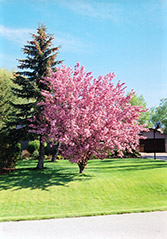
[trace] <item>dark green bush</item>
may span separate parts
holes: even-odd
[[[140,157],[140,155],[138,151],[136,150],[132,150],[132,152],[124,151],[124,157],[127,158],[136,158]]]
[[[34,159],[38,159],[39,155],[39,151],[38,150],[34,150],[32,154],[31,153],[31,158]]]
[[[35,141],[30,141],[28,144],[28,148],[26,149],[30,152],[29,153],[33,154],[35,150],[36,151],[39,151],[40,145],[40,141],[38,140],[33,140]]]
[[[123,158],[135,158],[140,157],[140,155],[138,151],[134,150],[131,151],[133,152],[129,152],[128,150],[124,150],[126,151],[123,151]],[[108,154],[107,158],[115,158],[120,157],[118,155],[118,151],[116,150],[114,150],[114,154],[113,154],[110,152],[108,152]]]
[[[16,163],[21,157],[21,147],[20,143],[13,143],[9,141],[7,142],[8,141],[4,142],[3,142],[0,147],[0,170],[1,172],[3,168],[14,168],[16,164]]]

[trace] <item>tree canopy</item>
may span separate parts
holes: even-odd
[[[150,112],[148,108],[147,109],[147,104],[143,96],[144,95],[139,95],[139,96],[135,93],[132,97],[130,102],[132,106],[141,106],[146,110],[145,112],[141,112],[140,116],[138,120],[139,123],[141,124],[145,124],[148,126],[146,127],[151,127],[152,124],[150,122]]]
[[[151,109],[151,120],[152,124],[154,124],[159,121],[162,123],[162,128],[164,128],[164,132],[167,133],[167,98],[164,98],[160,100],[160,102],[159,106]]]
[[[43,135],[43,141],[48,140],[54,145],[57,141],[61,143],[61,148],[62,155],[72,163],[77,163],[82,173],[88,160],[92,159],[93,156],[103,159],[107,155],[107,151],[113,152],[116,148],[120,156],[121,156],[124,150],[130,150],[135,149],[138,144],[140,130],[145,130],[144,126],[139,124],[138,120],[140,113],[146,111],[140,106],[132,106],[130,102],[133,92],[126,96],[124,90],[125,88],[123,83],[118,82],[115,87],[113,83],[114,73],[110,73],[105,76],[99,76],[96,80],[90,73],[86,73],[83,66],[80,67],[79,62],[75,67],[74,71],[70,67],[66,69],[66,66],[60,67],[59,66],[56,72],[52,72],[50,77],[45,78],[41,83],[45,83],[49,88],[49,90],[42,90],[41,94],[43,95],[44,101],[40,104],[43,108],[41,119],[37,119],[35,116],[31,126],[33,132]]]
[[[12,74],[9,70],[5,69],[0,69],[0,130],[1,130],[5,127],[10,114],[11,114],[13,110],[14,112],[14,108],[11,106],[10,101],[15,99],[14,98],[14,97],[11,90],[13,85],[11,78],[12,78]]]

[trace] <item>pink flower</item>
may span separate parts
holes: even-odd
[[[130,102],[131,98],[134,93],[133,91],[127,96],[124,94],[125,84],[119,81],[115,87],[113,81],[116,73],[110,73],[105,76],[99,76],[97,79],[92,76],[90,72],[86,73],[83,66],[80,66],[78,62],[73,72],[71,67],[67,68],[66,66],[58,67],[56,72],[51,72],[51,76],[41,81],[49,85],[52,93],[48,91],[42,91],[41,93],[44,98],[44,102],[42,102],[43,110],[40,121],[36,119],[32,119],[39,125],[32,124],[33,132],[39,133],[53,143],[58,141],[62,143],[62,152],[63,156],[73,163],[77,163],[86,162],[91,159],[93,155],[102,159],[106,156],[106,152],[109,151],[113,152],[116,148],[121,157],[124,149],[132,150],[137,146],[139,138],[138,132],[145,130],[145,126],[139,124],[137,120],[140,115],[140,113],[146,111],[141,107],[135,106],[131,106]]]

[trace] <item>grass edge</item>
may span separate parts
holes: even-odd
[[[135,213],[139,213],[154,212],[163,211],[167,211],[167,206],[162,206],[164,207],[150,208],[141,208],[125,210],[112,210],[109,212],[101,212],[89,213],[87,212],[75,214],[71,215],[71,213],[67,214],[68,215],[63,216],[59,214],[59,215],[54,214],[50,215],[45,215],[31,216],[5,217],[4,218],[0,217],[0,222],[4,222],[21,221],[38,220],[58,219],[70,218],[85,217],[97,216],[112,215],[128,214]]]

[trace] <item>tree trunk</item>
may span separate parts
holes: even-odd
[[[56,145],[55,147],[54,145],[54,149],[52,155],[52,161],[51,159],[52,162],[56,162],[57,156],[59,152],[59,147],[60,145],[59,141]]]
[[[79,173],[83,173],[86,165],[86,162],[82,161],[79,163],[78,162],[79,169]]]
[[[39,154],[39,158],[38,162],[37,169],[43,169],[44,167],[44,159],[45,151],[44,153],[45,148],[44,147],[44,143],[42,141],[42,136],[40,136],[40,145]]]
[[[51,162],[56,162],[57,157],[58,153],[56,151],[53,155],[52,153],[52,157]]]

